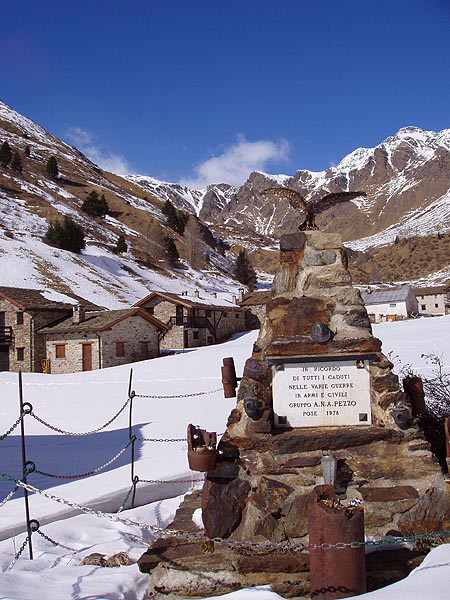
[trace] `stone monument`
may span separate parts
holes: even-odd
[[[257,543],[308,542],[308,504],[313,488],[328,478],[342,502],[363,502],[366,534],[381,536],[393,531],[405,536],[450,528],[450,488],[417,423],[411,416],[408,398],[399,388],[391,363],[382,353],[380,341],[372,335],[371,326],[359,291],[353,287],[347,266],[347,257],[339,235],[322,233],[314,230],[285,235],[281,237],[280,266],[275,276],[265,318],[251,356],[246,362],[237,397],[237,403],[228,420],[226,431],[219,443],[216,470],[208,472],[202,493],[202,517],[207,537],[249,544],[244,568],[241,557],[230,559],[229,548],[213,560],[209,556],[204,564],[210,581],[222,579],[232,583],[217,588],[216,593],[260,583],[273,583],[276,591],[287,596],[304,597],[308,592],[308,556],[296,554],[293,567],[292,558],[259,555]],[[256,543],[256,557],[252,557],[251,543]],[[213,592],[207,586],[205,594]]]

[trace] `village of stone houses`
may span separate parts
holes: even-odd
[[[229,596],[259,600],[319,598],[446,598],[450,565],[450,280],[449,185],[450,131],[434,132],[407,126],[374,148],[358,149],[324,172],[277,177],[255,170],[243,186],[212,185],[201,191],[139,175],[121,176],[101,169],[82,154],[6,104],[0,103],[0,392],[0,597],[16,600],[36,598],[35,589],[46,587],[45,598],[167,600]],[[395,209],[394,194],[411,196]]]

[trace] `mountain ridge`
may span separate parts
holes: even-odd
[[[198,287],[233,294],[240,285],[231,278],[237,253],[244,248],[259,271],[273,272],[277,265],[278,240],[281,233],[296,231],[300,218],[285,202],[263,197],[260,192],[267,187],[291,187],[313,201],[329,192],[362,189],[368,196],[332,208],[316,218],[321,230],[341,233],[357,267],[354,271],[355,281],[371,281],[370,272],[380,271],[386,280],[406,270],[389,268],[391,249],[379,251],[399,240],[418,248],[414,241],[417,236],[435,240],[443,256],[433,263],[434,272],[427,272],[427,264],[420,264],[417,274],[409,268],[410,280],[450,281],[450,268],[445,241],[450,232],[450,128],[435,133],[413,126],[404,127],[372,148],[358,148],[324,171],[297,170],[293,175],[273,175],[259,171],[252,172],[241,187],[224,183],[212,184],[203,190],[194,190],[177,183],[163,182],[146,175],[122,176],[104,171],[74,147],[47,132],[39,125],[0,101],[0,143],[6,140],[20,153],[23,164],[22,172],[0,166],[0,255],[13,258],[14,269],[5,268],[0,278],[1,284],[51,286],[57,291],[79,290],[82,286],[74,271],[80,268],[89,282],[89,301],[114,307],[124,306],[136,300],[150,288],[176,290]],[[80,256],[45,246],[42,240],[48,223],[62,215],[72,216],[86,231],[87,248]],[[103,218],[92,219],[81,210],[82,201],[91,190],[105,195],[111,212]],[[186,215],[186,232],[182,235],[170,229],[162,208],[168,199]],[[167,264],[164,247],[166,237],[173,239],[181,257],[176,268]],[[45,164],[51,154],[57,156],[61,174],[54,180],[46,173]],[[129,251],[123,256],[114,255],[114,244],[120,234],[127,239]],[[435,271],[440,273],[438,280],[432,276]],[[30,156],[23,154],[27,145]]]

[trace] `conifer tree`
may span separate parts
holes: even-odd
[[[11,161],[12,157],[12,152],[8,142],[4,141],[0,147],[0,163],[3,167],[7,167]]]
[[[167,219],[167,225],[172,229],[181,235],[183,235],[188,217],[186,214],[181,211],[178,211],[170,201],[167,199],[162,209],[162,211],[165,215]]]
[[[21,172],[22,172],[23,168],[22,163],[19,152],[15,151],[14,151],[11,162],[11,168],[16,171]]]
[[[236,264],[234,273],[237,280],[247,286],[252,290],[257,282],[257,277],[255,271],[253,267],[249,261],[244,249],[239,254],[236,260]]]
[[[62,223],[60,222],[53,222],[49,224],[47,231],[44,237],[44,241],[50,245],[58,248],[76,253],[80,253],[85,246],[85,241],[83,229],[70,218],[66,214]]]
[[[120,235],[116,243],[116,254],[120,254],[126,252],[128,248],[128,246],[125,239],[123,235]]]
[[[54,179],[56,179],[57,178],[59,174],[59,170],[57,161],[56,157],[52,155],[48,160],[46,166],[46,170],[49,175]]]
[[[109,208],[106,199],[103,193],[100,198],[97,191],[93,190],[88,195],[81,206],[81,210],[92,216],[103,216],[109,213]]]

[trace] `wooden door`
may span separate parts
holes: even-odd
[[[0,371],[9,371],[9,347],[7,346],[0,346]]]
[[[92,370],[92,343],[85,343],[83,344],[82,345],[82,370],[84,371],[88,371]]]

